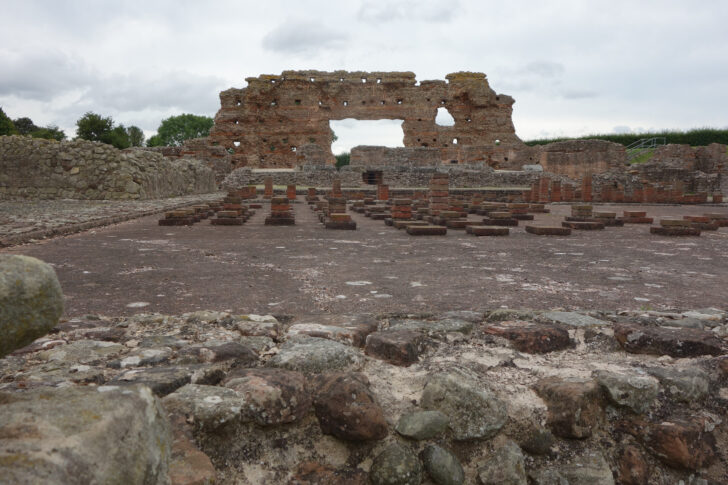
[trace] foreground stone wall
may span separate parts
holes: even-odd
[[[285,71],[280,75],[265,75],[247,78],[248,86],[242,89],[229,89],[220,94],[221,103],[210,138],[210,142],[234,151],[233,159],[236,166],[275,168],[294,167],[297,163],[297,152],[303,144],[317,144],[327,152],[326,163],[333,164],[334,158],[330,149],[332,133],[328,121],[350,118],[362,120],[402,119],[405,147],[435,147],[443,151],[453,146],[522,145],[511,120],[513,98],[492,91],[484,73],[459,72],[446,75],[447,81],[416,81],[414,72]],[[439,107],[447,109],[454,119],[454,126],[436,125],[435,118]]]
[[[150,199],[216,191],[214,172],[207,166],[196,160],[183,158],[176,160],[165,158],[162,154],[140,149],[119,150],[110,145],[82,140],[60,142],[17,136],[1,136],[0,141],[0,198],[9,197],[91,199]]]

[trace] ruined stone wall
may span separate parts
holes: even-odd
[[[521,171],[496,171],[484,165],[468,167],[462,166],[440,166],[402,167],[382,167],[382,182],[393,188],[427,188],[434,172],[449,172],[451,186],[459,188],[508,187],[526,188],[540,177],[541,173]],[[253,169],[242,167],[235,170],[222,182],[223,188],[240,188],[251,184],[262,185],[266,177],[271,176],[275,185],[296,185],[300,187],[331,187],[334,179],[338,177],[345,188],[371,188],[375,186],[364,183],[363,171],[356,167],[346,166],[337,171],[333,166],[306,166],[300,169]]]
[[[329,121],[350,118],[364,120],[403,119],[404,147],[435,147],[445,151],[454,145],[463,146],[522,145],[511,120],[513,97],[495,93],[490,87],[484,73],[461,72],[446,75],[447,81],[417,81],[413,72],[284,71],[281,75],[265,75],[247,78],[248,87],[240,89],[230,89],[220,93],[221,107],[215,118],[215,125],[211,131],[210,142],[233,150],[234,166],[265,167],[271,168],[294,167],[297,163],[297,151],[304,144],[317,144],[327,152],[326,163],[335,163],[330,150],[331,136]],[[455,119],[455,126],[439,126],[435,122],[438,107],[445,107]]]
[[[215,174],[216,183],[220,183],[232,170],[232,159],[231,155],[224,147],[211,144],[208,138],[187,139],[181,147],[146,147],[142,149],[159,153],[168,158],[189,158],[198,160],[203,162],[211,168]]]
[[[150,199],[216,191],[213,171],[203,163],[196,160],[183,158],[175,160],[166,158],[161,154],[139,149],[119,150],[110,145],[82,140],[61,142],[18,136],[1,136],[0,141],[0,198],[9,197],[91,199]]]
[[[656,148],[652,156],[647,162],[631,166],[631,172],[640,179],[648,182],[669,185],[681,185],[687,193],[711,192],[719,192],[728,193],[728,177],[726,173],[728,166],[728,146],[716,143],[708,146],[694,147],[687,145],[671,144]]]
[[[538,161],[542,166],[544,171],[564,175],[576,180],[580,179],[589,174],[596,174],[614,171],[623,171],[626,163],[626,152],[623,145],[611,142],[599,140],[576,140],[553,143],[534,148],[538,150]]]

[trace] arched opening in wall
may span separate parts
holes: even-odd
[[[350,152],[353,147],[361,145],[396,147],[403,147],[404,134],[402,128],[403,120],[360,120],[349,118],[342,120],[330,120],[330,128],[335,134],[337,138],[332,144],[332,152],[336,155],[343,153]]]
[[[439,107],[435,119],[436,124],[439,126],[454,126],[455,121],[450,113],[447,108],[443,107]]]

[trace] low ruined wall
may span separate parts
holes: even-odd
[[[599,140],[577,140],[552,143],[538,147],[538,161],[545,171],[566,176],[573,179],[578,180],[589,174],[596,174],[614,171],[623,171],[626,163],[626,152],[623,145],[611,142]]]
[[[728,146],[720,144],[712,144],[708,146],[694,147],[688,145],[670,144],[655,149],[652,156],[647,162],[631,166],[631,173],[635,175],[641,180],[659,184],[682,186],[687,193],[711,192],[719,192],[728,193],[728,177],[725,172],[728,167]]]
[[[451,187],[466,188],[505,187],[527,187],[541,176],[541,172],[513,171],[496,171],[484,165],[462,166],[439,165],[422,167],[380,167],[382,174],[382,182],[392,187],[407,188],[423,188],[428,186],[434,172],[449,172]],[[335,178],[339,178],[343,187],[374,187],[365,183],[363,177],[364,170],[359,167],[345,166],[338,171],[332,166],[305,166],[299,169],[275,170],[240,168],[233,171],[222,183],[222,188],[238,188],[248,185],[262,185],[267,177],[271,177],[275,185],[288,185],[324,187],[331,187]]]
[[[216,182],[219,183],[232,171],[232,159],[231,155],[224,147],[212,145],[208,138],[187,139],[181,147],[145,147],[144,150],[160,153],[164,156],[170,158],[189,158],[201,161],[213,170]]]
[[[185,158],[174,160],[165,158],[162,154],[139,149],[119,150],[110,145],[82,140],[62,142],[17,136],[1,136],[0,141],[0,198],[19,197],[50,199],[60,198],[79,199],[150,199],[210,192],[216,190],[215,178],[212,170],[199,161]]]

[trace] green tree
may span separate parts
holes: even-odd
[[[13,123],[19,135],[29,135],[36,131],[40,130],[41,128],[35,125],[31,119],[27,117],[23,117],[13,120]]]
[[[102,141],[106,143],[110,144],[117,148],[122,149],[129,148],[131,145],[128,132],[122,123],[112,129],[108,135]]]
[[[144,142],[145,136],[143,132],[139,127],[132,125],[127,128],[126,130],[128,137],[130,145],[134,147],[139,147],[143,146]]]
[[[59,141],[63,141],[66,137],[65,133],[55,125],[48,125],[47,127],[39,128],[31,133],[29,134],[34,138],[53,139]]]
[[[111,117],[107,117],[105,118],[92,112],[86,112],[76,123],[77,128],[76,132],[77,138],[92,141],[96,141],[106,143],[110,143],[111,132],[113,128],[113,121]]]
[[[345,152],[337,155],[335,155],[336,160],[336,164],[335,165],[337,169],[337,170],[346,165],[349,165],[350,161],[350,154],[349,152]]]
[[[185,140],[195,138],[204,137],[208,136],[214,122],[212,118],[204,116],[199,116],[191,114],[184,114],[170,117],[162,121],[155,135],[150,138],[147,144],[149,146],[181,146]]]
[[[12,120],[5,114],[0,106],[0,135],[13,135],[18,133],[14,125]]]

